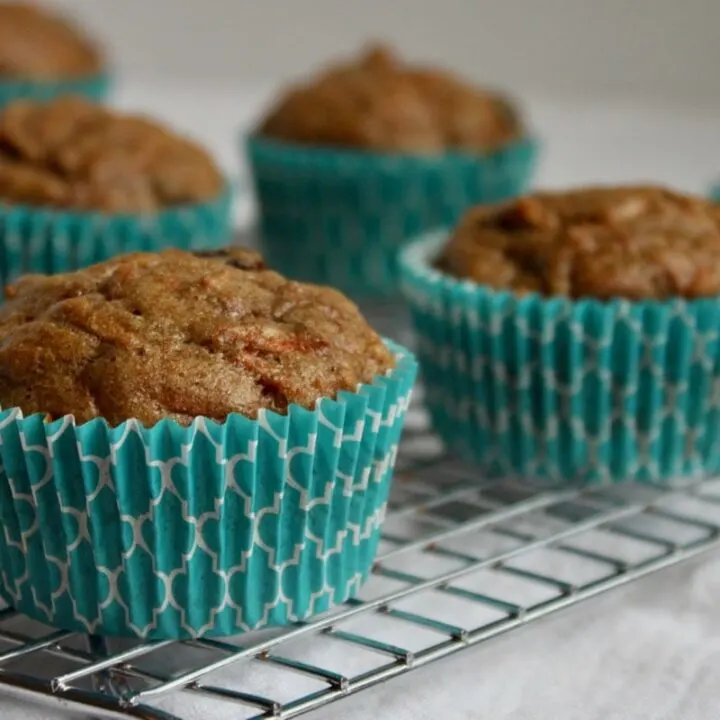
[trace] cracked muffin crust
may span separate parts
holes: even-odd
[[[62,17],[44,10],[35,3],[10,2],[0,4],[0,79],[26,80],[40,82],[77,79],[97,74],[102,70],[104,62],[99,49],[74,25]]]
[[[119,113],[77,97],[64,97],[48,102],[17,100],[0,112],[0,200],[14,204],[108,213],[152,213],[166,208],[203,202],[218,197],[223,191],[223,178],[215,163],[204,149],[147,118]]]
[[[71,413],[79,424],[100,416],[113,426],[133,417],[149,426],[166,417],[187,425],[198,415],[221,421],[231,412],[254,418],[262,408],[284,413],[292,402],[310,409],[320,397],[334,397],[342,390],[351,391],[394,366],[394,358],[351,301],[329,288],[293,282],[265,268],[259,255],[247,249],[197,255],[175,250],[158,253],[129,254],[67,275],[25,277],[7,289],[8,301],[0,307],[0,407],[20,407],[25,414],[41,412],[54,419]]]
[[[356,59],[330,66],[306,82],[290,88],[277,102],[259,128],[261,136],[306,144],[413,153],[440,153],[452,150],[483,151],[495,149],[519,138],[524,133],[519,118],[507,99],[476,87],[449,72],[405,64],[386,47],[376,46],[368,49]]]
[[[706,200],[651,186],[647,187],[592,187],[565,192],[539,193],[494,206],[477,207],[466,214],[436,261],[438,269],[462,279],[468,279],[495,289],[508,289],[520,294],[533,292],[553,296],[632,299],[698,298],[720,295],[720,208]]]

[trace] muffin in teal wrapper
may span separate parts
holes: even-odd
[[[231,231],[233,190],[205,149],[151,119],[113,111],[74,95],[43,102],[15,102],[0,112],[0,145],[7,154],[0,166],[0,283],[7,283],[26,273],[50,274],[74,270],[125,253],[175,247],[187,250],[213,249],[228,243]]]
[[[467,207],[478,202],[494,202],[523,193],[530,183],[537,160],[538,144],[524,125],[514,104],[503,96],[472,85],[452,73],[403,62],[385,47],[373,47],[351,60],[328,67],[307,82],[289,88],[245,142],[255,190],[261,244],[266,257],[283,272],[298,279],[334,285],[358,299],[397,297],[398,293],[397,251],[407,239],[435,227],[453,224]]]
[[[294,405],[285,417],[268,411],[254,421],[235,414],[221,424],[200,417],[187,428],[166,420],[149,429],[131,420],[113,429],[100,419],[78,426],[69,416],[47,424],[40,415],[25,417],[16,409],[0,411],[0,514],[5,532],[0,537],[0,596],[14,608],[51,625],[77,631],[151,639],[227,635],[262,627],[299,621],[343,601],[356,592],[369,572],[376,552],[398,444],[416,370],[412,354],[393,344],[398,368],[351,393],[319,401],[313,412]]]
[[[619,482],[629,480],[667,483],[713,475],[720,471],[720,299],[717,291],[707,296],[631,299],[616,297],[563,297],[491,287],[437,268],[437,261],[449,237],[445,231],[418,240],[402,251],[400,259],[403,292],[412,312],[428,407],[434,429],[453,452],[479,465],[487,475],[560,483]],[[598,217],[621,223],[625,211],[631,224],[645,222],[656,238],[677,229],[709,247],[687,245],[685,257],[666,256],[652,265],[647,257],[623,256],[628,272],[611,267],[606,257],[588,254],[598,279],[609,284],[632,276],[638,289],[647,279],[659,284],[669,280],[656,272],[662,263],[678,274],[675,280],[710,291],[720,278],[712,267],[704,272],[710,253],[720,253],[720,233],[708,240],[708,215],[702,202],[687,206],[684,217],[670,194],[653,196],[644,207],[641,197],[628,193],[627,203],[618,202],[616,215],[581,209],[586,234]],[[567,258],[576,282],[591,265]],[[506,232],[518,232],[523,223],[507,214]],[[477,228],[485,222],[494,231],[493,222],[477,218]],[[646,262],[646,276],[633,275]],[[500,266],[486,271],[502,278]],[[506,246],[509,258],[520,244]],[[666,215],[658,198],[668,200]],[[603,241],[612,244],[615,240],[606,234]],[[494,251],[501,247],[494,235]]]
[[[398,290],[397,252],[407,239],[432,228],[452,225],[469,206],[479,202],[494,202],[520,194],[528,188],[537,159],[538,145],[536,140],[528,138],[486,155],[453,154],[425,157],[314,149],[254,136],[246,142],[258,206],[260,239],[264,254],[284,273],[302,280],[331,284],[360,299],[397,296]]]
[[[25,206],[0,205],[0,283],[5,284],[26,273],[51,274],[75,270],[129,252],[157,251],[165,247],[174,247],[186,250],[214,249],[227,244],[231,235],[233,194],[231,182],[227,182],[218,198],[208,202],[165,210],[151,214],[127,214],[107,215],[97,212],[75,212]]]
[[[369,573],[376,554],[402,428],[418,366],[411,352],[376,335],[353,304],[333,290],[291,282],[266,268],[256,252],[236,248],[197,255],[176,250],[123,256],[79,272],[50,277],[30,276],[18,281],[0,314],[0,598],[41,622],[72,631],[155,640],[227,635],[299,621],[352,597]]]
[[[80,96],[99,102],[106,98],[111,88],[111,76],[107,60],[99,47],[75,22],[36,3],[13,2],[0,4],[0,105],[0,109],[17,100],[48,101],[61,96],[71,95]]]

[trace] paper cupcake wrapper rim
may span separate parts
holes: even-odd
[[[0,412],[0,595],[14,607],[48,624],[76,631],[157,639],[225,635],[301,620],[351,596],[368,573],[377,547],[397,446],[416,371],[414,357],[398,345],[387,343],[397,356],[397,368],[350,393],[319,400],[314,411],[291,405],[286,416],[262,411],[256,421],[234,414],[221,424],[199,417],[187,428],[167,419],[148,429],[131,420],[111,429],[101,418],[76,426],[70,416],[47,424],[39,414],[24,418],[16,408]]]
[[[187,250],[211,249],[229,243],[232,223],[233,183],[227,179],[222,193],[218,197],[205,202],[166,209],[154,214],[143,215],[121,214],[104,214],[97,212],[79,212],[21,205],[0,204],[0,282],[6,283],[25,273],[43,273],[48,274],[71,271],[109,259],[118,254],[139,251],[157,251],[166,247],[176,247]]]
[[[335,286],[357,299],[389,298],[398,296],[397,252],[408,239],[431,228],[452,225],[467,207],[480,202],[500,201],[526,190],[537,162],[540,142],[532,136],[485,155],[452,153],[439,156],[398,155],[311,147],[252,136],[244,140],[259,208],[260,246],[280,272],[300,280]]]
[[[47,100],[66,95],[79,95],[97,102],[104,100],[110,93],[113,83],[113,75],[107,71],[98,74],[67,80],[49,81],[14,80],[6,79],[0,80],[0,107],[18,99]]]
[[[630,301],[519,296],[446,275],[431,266],[448,234],[444,231],[424,237],[403,250],[400,259],[404,295],[410,305],[419,342],[418,352],[427,390],[427,401],[435,429],[456,452],[480,464],[488,474],[562,483],[634,480],[666,483],[720,472],[720,298]]]
[[[539,152],[540,142],[537,136],[530,134],[496,149],[474,153],[452,151],[441,154],[414,154],[356,150],[287,142],[252,134],[243,138],[246,151],[250,153],[256,152],[264,154],[268,159],[280,164],[303,169],[311,166],[318,169],[327,171],[334,175],[339,171],[349,173],[353,171],[365,173],[369,170],[373,172],[405,172],[409,170],[419,170],[440,168],[447,165],[459,165],[474,168],[480,163],[488,162],[501,163],[509,157],[521,151],[530,152]]]

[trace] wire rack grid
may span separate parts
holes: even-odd
[[[554,491],[515,484],[488,482],[445,456],[427,431],[423,414],[413,409],[387,516],[379,560],[359,597],[321,617],[287,628],[254,633],[236,639],[138,644],[78,636],[32,623],[8,608],[0,611],[0,692],[53,702],[94,717],[170,720],[208,716],[242,718],[292,718],[439,659],[720,545],[720,482],[697,483],[678,489],[631,485]]]

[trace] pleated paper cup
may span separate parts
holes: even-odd
[[[426,401],[435,430],[455,453],[478,464],[489,476],[567,483],[619,482],[628,480],[666,483],[720,473],[720,298],[638,302],[520,296],[452,278],[432,266],[447,237],[442,232],[418,240],[402,252],[400,261],[404,295],[410,306],[418,339],[418,354],[426,387]]]
[[[50,81],[15,80],[5,79],[0,80],[0,109],[14,101],[24,99],[36,101],[49,101],[59,97],[69,95],[80,96],[96,102],[102,102],[108,97],[113,83],[112,75],[107,72],[70,80]]]
[[[191,250],[211,249],[227,245],[231,240],[233,190],[228,182],[222,193],[211,201],[164,210],[158,213],[142,215],[125,214],[107,215],[96,212],[74,212],[25,206],[0,205],[0,283],[7,283],[26,273],[52,274],[71,271],[110,259],[117,254],[139,251],[157,251],[169,247]]]
[[[279,272],[299,280],[332,285],[359,300],[391,298],[399,295],[397,252],[408,239],[435,227],[452,225],[467,208],[479,202],[497,202],[523,193],[528,187],[537,162],[538,142],[530,137],[485,155],[452,153],[439,156],[411,156],[309,147],[252,136],[245,142],[258,204],[260,239],[264,255]]]
[[[234,414],[221,424],[199,417],[187,428],[167,419],[148,429],[133,419],[113,428],[100,419],[77,426],[71,415],[47,424],[39,414],[25,418],[17,408],[0,411],[0,595],[9,605],[49,625],[81,632],[152,639],[226,635],[303,620],[351,597],[368,575],[375,557],[401,431],[417,369],[413,356],[401,347],[388,342],[398,361],[395,369],[352,392],[320,400],[312,411],[291,405],[286,416],[262,410],[256,421]]]

